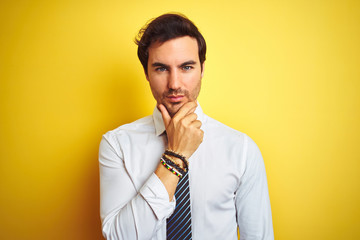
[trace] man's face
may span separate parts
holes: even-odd
[[[163,43],[158,43],[158,42],[151,44],[148,50],[149,54],[148,65],[148,73],[146,77],[149,82],[153,95],[158,104],[163,104],[167,109],[171,117],[174,116],[177,111],[187,102],[196,100],[200,90],[202,77],[204,68],[201,69],[198,53],[198,45],[196,39],[186,36],[185,36],[169,40]]]

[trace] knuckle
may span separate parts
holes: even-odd
[[[186,120],[185,119],[181,119],[179,122],[182,126],[186,126]]]
[[[196,120],[196,121],[193,122],[193,126],[196,128],[200,129],[200,128],[202,125],[201,121]]]
[[[196,113],[189,113],[186,117],[188,118],[192,118],[196,116]]]
[[[201,132],[200,137],[201,143],[203,140],[204,134],[205,133]]]
[[[178,122],[179,118],[178,116],[174,116],[172,119],[173,122]]]

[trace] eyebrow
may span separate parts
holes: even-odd
[[[159,67],[170,68],[170,66],[166,64],[159,62],[154,62],[152,65],[152,67]],[[178,67],[183,67],[187,65],[195,65],[196,63],[196,61],[190,60],[185,62],[184,62],[179,65]]]
[[[187,65],[195,65],[196,63],[196,62],[192,60],[188,60],[190,61],[187,61],[181,64],[179,67],[183,67]]]
[[[156,62],[152,64],[152,67],[162,67],[169,68],[169,65],[167,65],[163,63],[159,62]]]

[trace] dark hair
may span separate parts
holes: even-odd
[[[198,50],[201,67],[206,58],[206,44],[205,40],[202,35],[194,24],[186,16],[176,13],[178,14],[165,14],[158,17],[152,20],[148,23],[139,31],[138,35],[135,39],[135,42],[138,46],[138,52],[137,50],[138,57],[144,69],[146,75],[147,75],[148,53],[148,49],[152,43],[158,42],[163,43],[169,40],[184,36],[188,36],[192,37],[196,39],[198,44]]]

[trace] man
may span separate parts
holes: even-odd
[[[202,111],[197,101],[203,75],[206,50],[205,40],[193,23],[184,16],[176,14],[165,14],[155,19],[141,30],[137,39],[138,49],[138,56],[143,66],[145,75],[157,104],[152,115],[122,126],[105,134],[100,144],[99,160],[100,164],[101,214],[103,234],[108,239],[237,239],[237,227],[239,227],[241,239],[273,239],[272,219],[265,170],[261,154],[255,143],[246,135],[230,128],[205,115]]]

